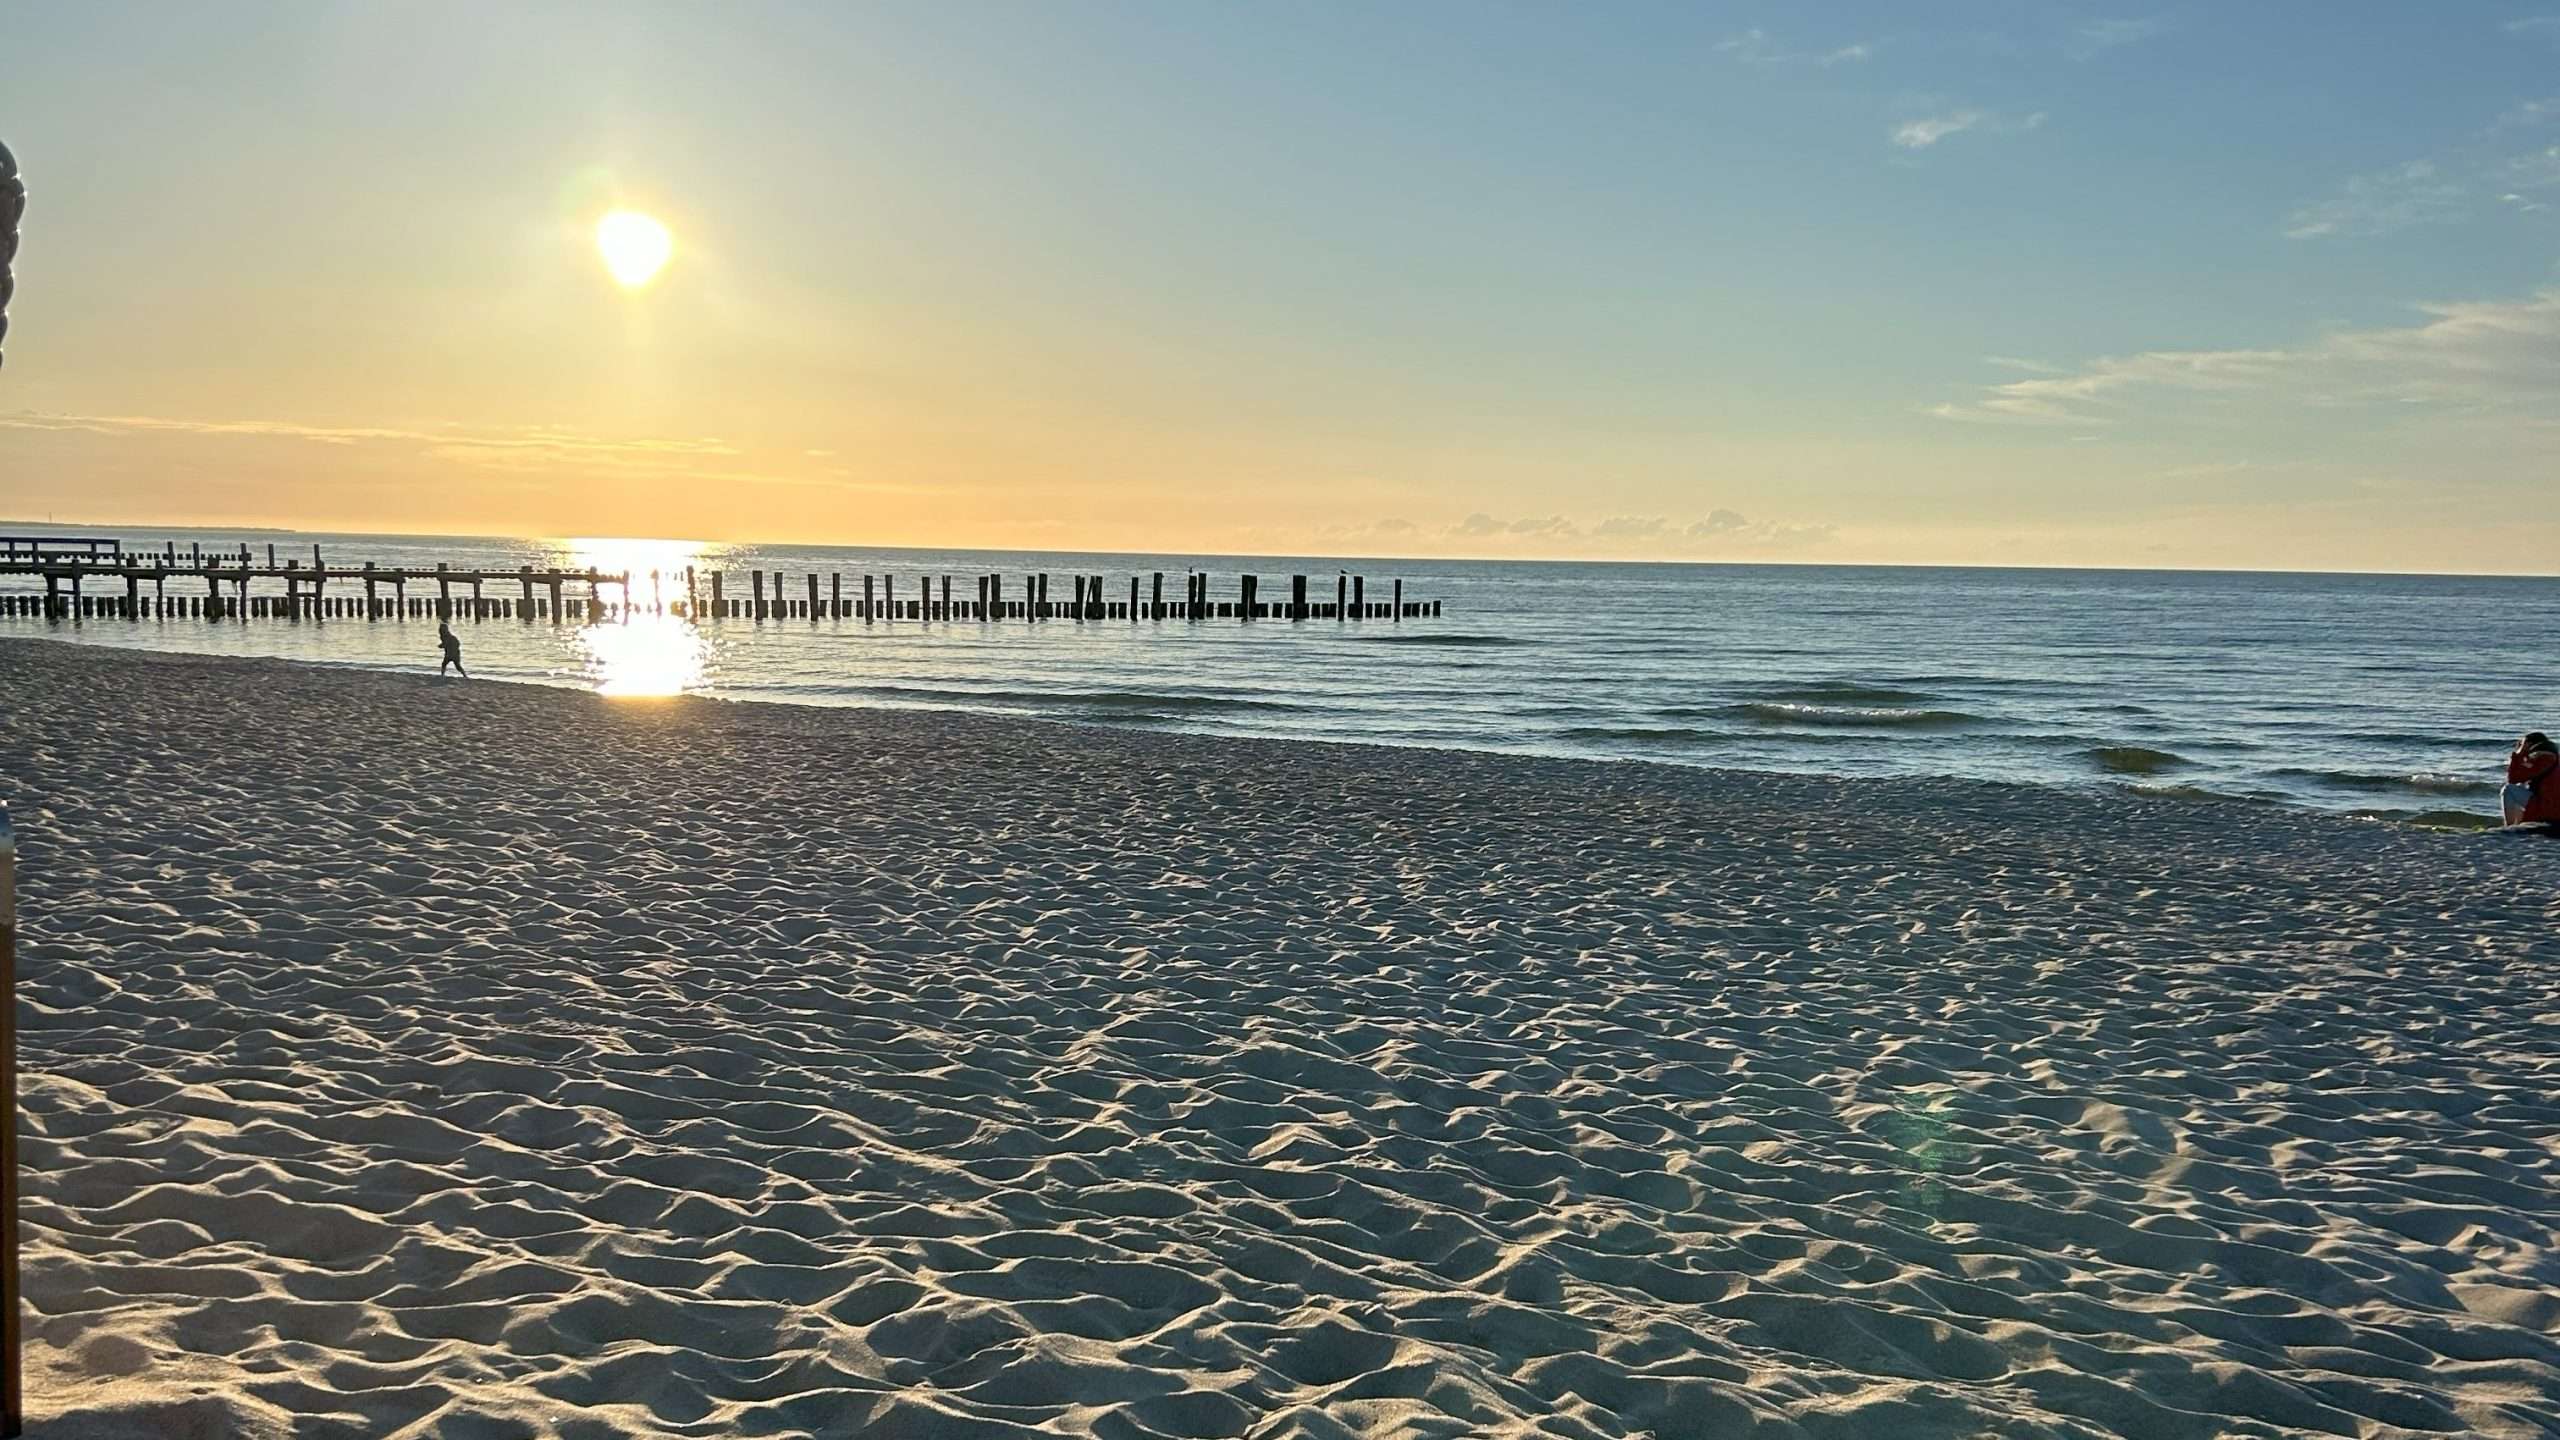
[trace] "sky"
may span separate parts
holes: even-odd
[[[0,517],[94,523],[1200,552],[2529,572],[2560,565],[2560,2],[2091,5],[2055,0],[1802,4],[1198,3],[49,5],[0,0],[0,126],[30,189],[0,381]],[[663,221],[674,253],[648,285],[626,289],[600,263],[594,229],[615,208]]]

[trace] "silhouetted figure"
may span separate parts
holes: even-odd
[[[439,671],[440,677],[448,667],[468,679],[468,672],[463,666],[459,639],[446,623],[440,621],[438,637],[442,655]]]
[[[2528,823],[2560,823],[2560,749],[2544,732],[2531,732],[2523,736],[2510,756],[2502,802],[2505,823],[2510,826]]]

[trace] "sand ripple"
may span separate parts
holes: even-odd
[[[670,703],[19,642],[0,644],[0,785],[24,832],[28,1355],[35,1435],[1441,1437],[2538,1435],[2560,1434],[2560,1058],[2551,846],[2162,798],[2105,802],[1956,781],[1842,786],[1803,779],[1095,731],[953,716]]]

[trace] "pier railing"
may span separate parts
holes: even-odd
[[[1206,571],[1177,576],[1183,591],[1169,600],[1166,571],[1128,576],[1125,591],[1104,575],[1074,575],[1053,600],[1051,573],[964,575],[880,573],[842,574],[746,571],[750,599],[733,596],[728,572],[610,572],[525,566],[507,569],[329,564],[316,545],[309,563],[268,550],[263,562],[245,546],[234,552],[177,551],[22,553],[12,538],[0,537],[0,577],[41,578],[44,592],[0,593],[0,619],[89,620],[502,620],[592,623],[661,614],[699,621],[967,622],[1284,620],[1395,621],[1439,617],[1441,602],[1406,599],[1403,579],[1391,578],[1375,600],[1366,576],[1338,572],[1328,601],[1304,574],[1288,576],[1288,600],[1263,600],[1259,574],[1238,574],[1225,594]],[[116,544],[46,540],[46,545]]]

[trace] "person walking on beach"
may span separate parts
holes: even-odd
[[[459,639],[445,622],[440,621],[438,637],[442,656],[438,675],[443,675],[447,666],[467,679],[469,674],[463,666]]]
[[[2509,826],[2531,823],[2560,823],[2560,778],[2555,778],[2555,771],[2560,771],[2560,748],[2543,732],[2534,732],[2524,735],[2508,759],[2506,786],[2502,794],[2504,821]]]

